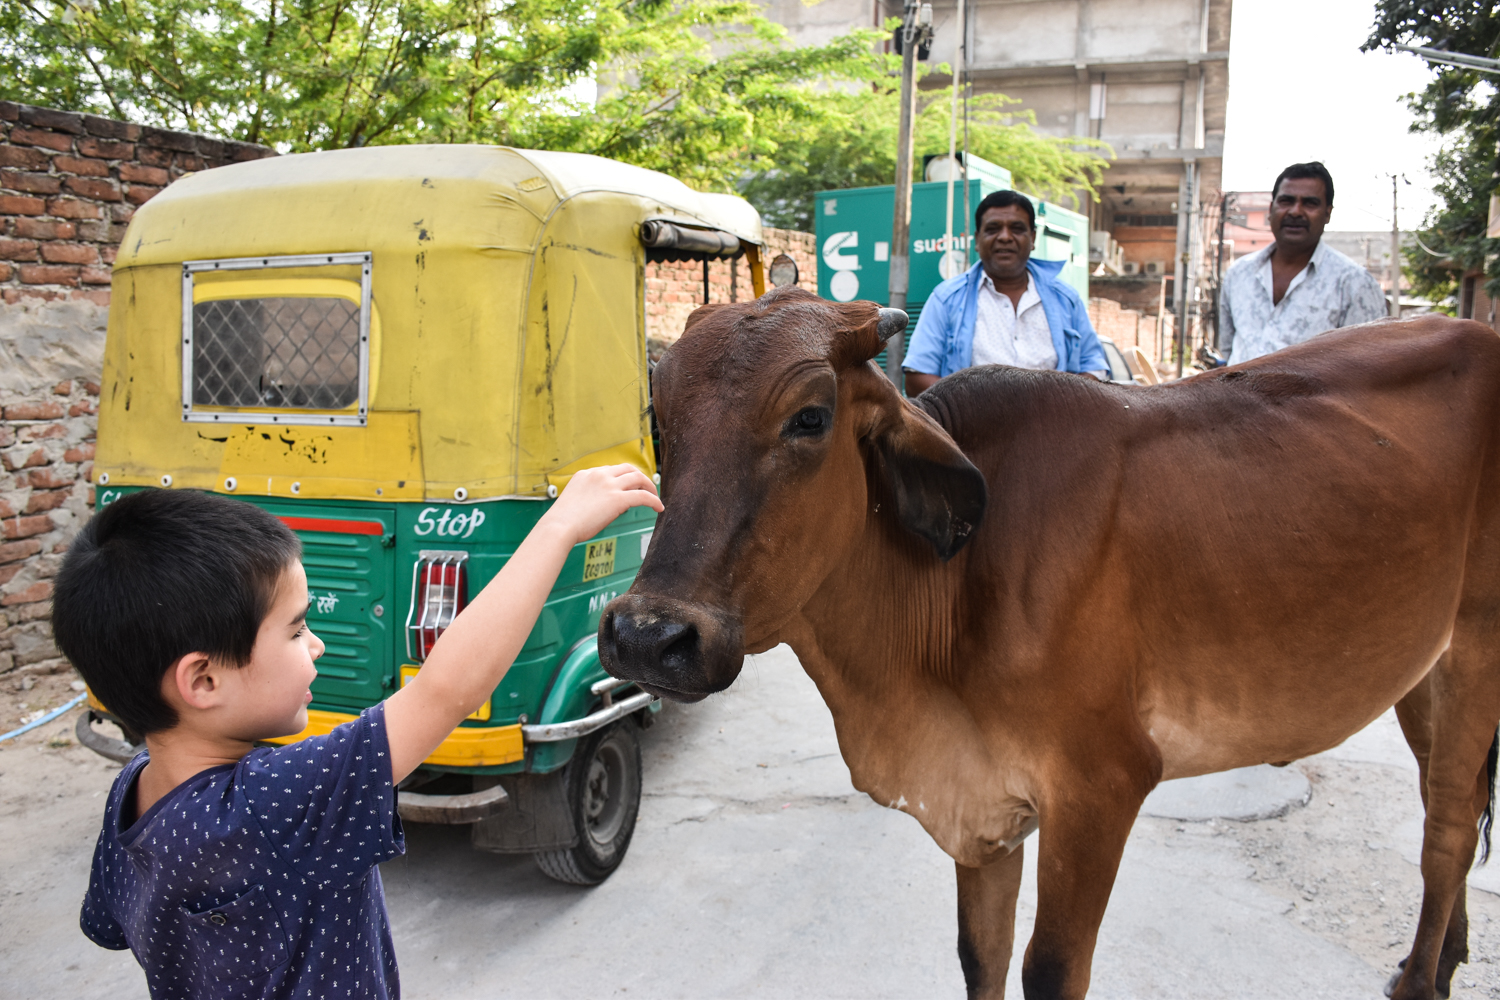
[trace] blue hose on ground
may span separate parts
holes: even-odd
[[[41,717],[21,727],[6,733],[0,736],[0,741],[4,741],[43,725],[59,717],[78,705],[85,699],[86,694],[79,694],[69,702]]]

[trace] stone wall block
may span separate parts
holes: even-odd
[[[11,628],[9,637],[16,664],[20,665],[34,663],[56,657],[56,648],[54,644],[50,622],[42,619]],[[7,607],[28,602],[20,599],[21,593],[12,593],[0,599],[0,604]],[[32,585],[37,593],[45,593],[46,596],[35,600],[45,600],[51,595],[51,583],[39,582]]]

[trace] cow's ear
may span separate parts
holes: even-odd
[[[899,402],[900,411],[873,435],[876,451],[895,504],[897,518],[904,527],[931,543],[940,560],[948,561],[963,548],[979,525],[987,504],[987,490],[983,476],[936,421],[906,400]]]

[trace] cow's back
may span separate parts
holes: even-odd
[[[946,426],[988,480],[991,500],[964,569],[974,622],[975,651],[997,646],[1010,652],[1007,671],[1080,671],[1073,686],[1107,700],[1123,676],[1139,689],[1143,714],[1156,720],[1169,776],[1239,765],[1172,734],[1216,717],[1235,755],[1285,760],[1324,748],[1328,733],[1363,725],[1363,703],[1349,705],[1350,718],[1309,722],[1301,745],[1262,745],[1263,722],[1304,714],[1297,685],[1266,691],[1266,678],[1310,668],[1378,679],[1367,710],[1378,713],[1421,675],[1447,642],[1475,523],[1491,519],[1500,491],[1491,444],[1500,418],[1500,338],[1483,326],[1439,318],[1350,328],[1244,365],[1155,388],[1103,385],[1072,375],[980,368],[943,380],[918,402]],[[1058,655],[1095,664],[1058,663]],[[1172,704],[1152,702],[1167,690]]]

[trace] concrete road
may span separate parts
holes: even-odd
[[[406,997],[543,997],[960,997],[953,866],[910,817],[879,807],[851,788],[827,710],[786,648],[749,659],[739,682],[727,693],[692,707],[668,706],[642,738],[646,793],[630,856],[608,883],[587,891],[551,882],[526,858],[473,853],[463,828],[408,827],[408,854],[382,868]],[[1092,996],[1102,998],[1378,998],[1386,976],[1409,944],[1421,884],[1414,862],[1421,829],[1413,766],[1388,716],[1339,749],[1296,765],[1307,778],[1306,802],[1277,817],[1250,822],[1141,818],[1129,843],[1096,954]],[[86,821],[112,774],[81,751],[20,748],[59,772],[49,789],[17,794],[13,777],[35,770],[10,750],[0,755],[0,839],[14,862],[0,869],[0,993],[8,997],[144,998],[143,982],[128,957],[100,951],[76,935],[76,911],[98,822]],[[1472,961],[1457,976],[1454,997],[1500,997],[1500,897],[1473,891]],[[1035,872],[1032,838],[1008,996],[1020,997],[1019,964],[1034,914]],[[1206,796],[1172,792],[1159,811],[1171,813]]]

